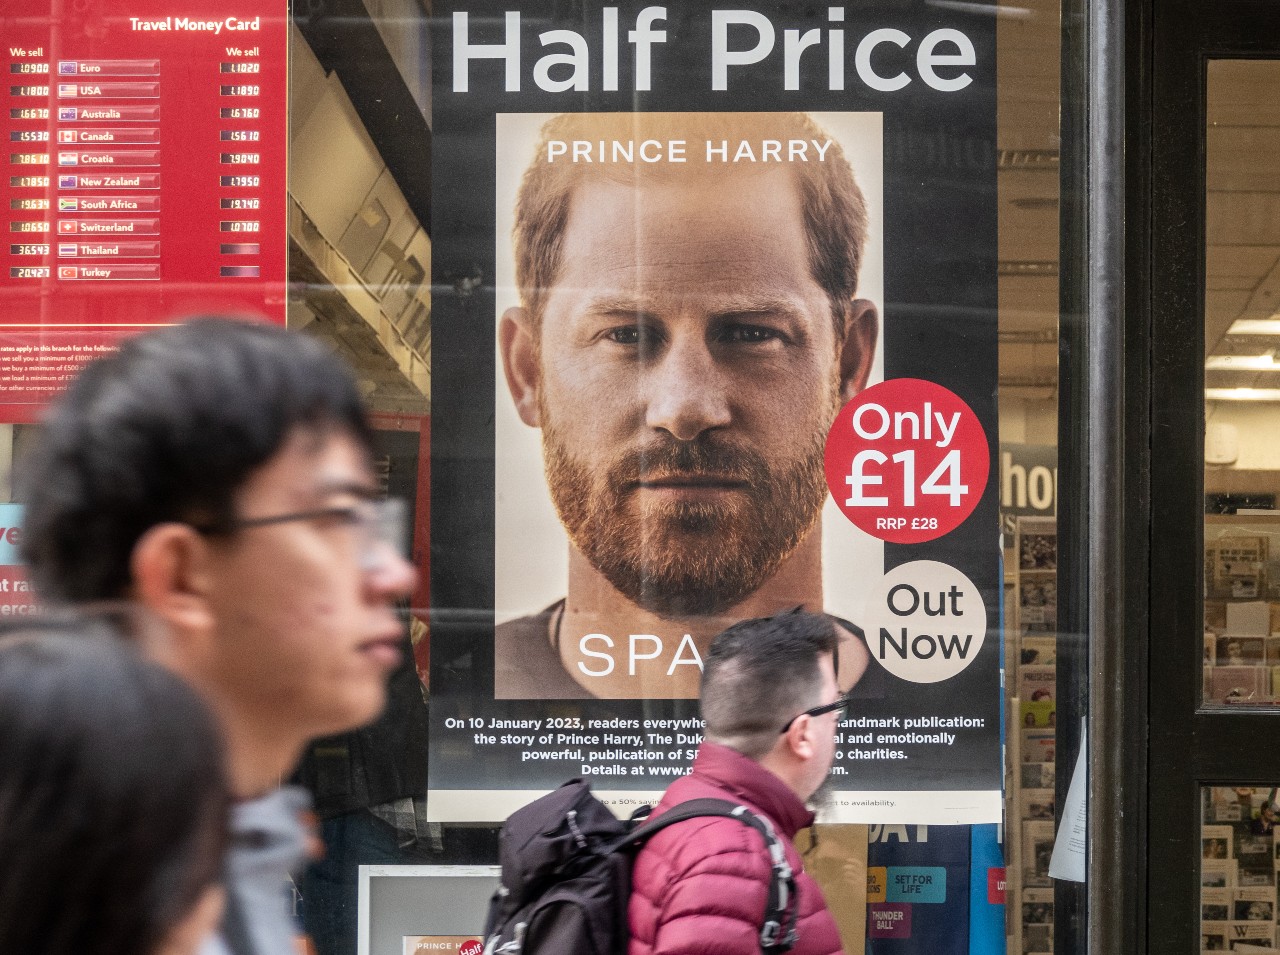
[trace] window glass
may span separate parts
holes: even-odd
[[[1059,676],[1058,553],[1058,367],[1060,110],[1059,101],[1060,16],[1056,4],[1033,4],[1027,11],[999,18],[1002,61],[999,86],[1000,238],[1000,474],[1005,577],[1005,671],[1008,768],[1005,841],[1008,953],[1054,952],[1055,892],[1049,870],[1060,813],[1057,794],[1065,792],[1075,754],[1058,752]]]
[[[782,1],[740,18],[721,40],[776,20],[777,52],[762,66],[740,51],[724,69],[726,114],[808,109],[853,158],[873,234],[860,293],[879,308],[879,338],[856,386],[797,423],[809,397],[764,359],[741,371],[741,396],[770,425],[768,450],[802,445],[812,471],[836,410],[858,392],[898,379],[929,382],[966,397],[991,467],[972,480],[940,450],[934,460],[885,457],[920,502],[938,503],[940,518],[895,501],[919,539],[895,538],[875,511],[854,544],[842,505],[851,471],[830,472],[796,534],[818,525],[829,531],[796,600],[865,628],[863,654],[892,651],[865,610],[872,581],[921,556],[968,570],[985,617],[982,677],[953,699],[927,678],[913,684],[930,717],[982,723],[971,739],[940,724],[904,729],[847,722],[840,728],[836,814],[820,817],[818,845],[805,859],[828,899],[848,952],[905,955],[998,950],[1035,955],[1054,950],[1054,890],[1048,871],[1063,784],[1075,754],[1058,755],[1058,354],[1061,11],[1055,0],[1028,0],[1013,7],[944,3],[926,16],[910,4],[810,9]],[[439,866],[494,866],[499,818],[555,781],[630,758],[521,763],[475,732],[536,702],[567,734],[582,730],[576,700],[502,699],[494,691],[494,614],[519,621],[565,595],[567,542],[549,548],[536,534],[564,529],[544,488],[542,440],[528,422],[546,409],[514,404],[497,335],[505,309],[521,307],[514,262],[495,263],[495,245],[510,245],[512,204],[542,122],[562,109],[595,114],[696,111],[678,97],[698,83],[708,96],[695,110],[715,116],[712,61],[660,55],[699,30],[715,40],[704,11],[667,7],[669,37],[652,39],[652,75],[623,102],[617,88],[648,74],[635,34],[642,5],[621,9],[617,56],[590,65],[590,91],[566,82],[569,61],[539,62],[539,18],[528,15],[519,82],[486,54],[469,68],[504,87],[458,123],[455,74],[431,61],[456,21],[421,0],[380,0],[333,10],[295,6],[289,29],[288,326],[323,339],[352,364],[373,417],[380,489],[409,503],[412,553],[423,583],[403,613],[411,653],[392,681],[389,710],[370,728],[314,742],[297,775],[313,791],[325,855],[292,885],[287,902],[317,955],[409,953],[433,935],[459,945],[477,932],[493,872],[469,871],[469,888],[413,881],[439,877]],[[679,723],[684,736],[637,762],[682,774],[697,740],[696,669],[678,694],[618,692],[590,716]],[[1219,631],[1228,636],[1227,605],[1268,601],[1266,515],[1223,528],[1228,565]],[[757,302],[724,313],[711,342],[718,353],[786,340]],[[593,207],[602,239],[626,216],[655,242],[672,237],[684,216],[651,200]],[[912,793],[912,811],[876,816],[860,783],[918,756],[931,782],[923,789],[884,784],[893,799]],[[584,453],[605,441],[604,423],[630,386],[607,381],[576,395]],[[644,628],[609,632],[633,653],[612,663],[658,673],[681,660],[683,625],[664,643],[660,665],[647,663],[657,637]],[[923,668],[947,635],[902,631],[900,657]],[[638,346],[655,324],[632,301],[612,346]],[[736,263],[717,279],[730,299],[771,270]],[[980,790],[982,824],[942,824],[927,814],[952,810]],[[904,895],[902,879],[926,870],[947,889],[918,902]],[[432,760],[483,780],[454,792],[431,781]],[[33,425],[0,423],[0,474]],[[499,44],[506,20],[477,13],[471,43]],[[734,161],[760,163],[798,151],[757,142]],[[455,920],[445,931],[423,914],[422,898],[447,901]],[[847,717],[895,719],[885,702],[870,693]],[[635,801],[656,801],[662,786],[634,793],[603,775],[596,786]],[[573,13],[600,21],[588,42],[608,38],[606,3]],[[1243,292],[1240,255],[1222,256],[1223,280]],[[862,37],[900,23],[906,32],[859,53]],[[844,654],[843,690],[860,683],[859,653]],[[708,586],[732,586],[742,566],[724,562]],[[1270,624],[1263,630],[1256,669],[1271,666]],[[787,191],[770,187],[752,200],[763,208]],[[684,562],[729,548],[723,535]],[[863,505],[880,495],[875,478],[860,485]],[[599,159],[585,139],[565,155]],[[800,25],[821,35],[820,43],[788,35]],[[445,734],[444,720],[466,720],[465,733]],[[1266,228],[1260,213],[1225,216]],[[915,408],[917,427],[943,406]],[[722,367],[685,377],[705,386]],[[940,16],[952,33],[929,40]],[[526,669],[531,657],[518,654],[506,668]],[[772,379],[784,398],[763,398]],[[614,89],[600,89],[613,62]],[[1252,493],[1229,483],[1222,494]]]
[[[1274,148],[1280,144],[1280,111],[1272,94],[1280,77],[1280,62],[1258,60],[1209,60],[1207,74],[1205,290],[1204,653],[1203,699],[1210,706],[1270,703],[1278,695],[1275,675],[1280,673],[1280,512],[1276,508],[1280,482],[1280,443],[1280,364],[1274,360],[1280,339],[1280,276],[1277,272],[1280,236],[1273,213],[1280,208],[1280,168]]]

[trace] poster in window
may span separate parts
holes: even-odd
[[[853,702],[838,735],[832,820],[846,822],[989,823],[1000,819],[999,637],[1000,580],[996,467],[996,200],[994,28],[990,18],[959,8],[929,15],[899,7],[828,7],[819,21],[798,5],[664,7],[475,3],[439,6],[433,53],[433,471],[430,814],[444,821],[494,821],[569,778],[584,775],[616,810],[652,802],[673,777],[687,772],[703,731],[696,700],[702,661],[713,635],[738,620],[801,608],[828,615],[839,636],[839,682]]]

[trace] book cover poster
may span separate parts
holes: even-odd
[[[403,937],[403,955],[480,955],[483,951],[483,943],[478,936],[415,935]]]
[[[995,42],[992,19],[968,8],[832,7],[807,48],[784,44],[786,32],[814,27],[810,9],[799,4],[672,7],[451,1],[435,10],[433,128],[432,557],[430,814],[441,821],[495,821],[570,777],[583,776],[620,812],[654,801],[673,777],[687,772],[703,731],[696,700],[702,660],[714,635],[738,620],[802,608],[828,615],[840,630],[839,681],[853,701],[837,741],[832,822],[994,823],[1002,816],[996,384]]]

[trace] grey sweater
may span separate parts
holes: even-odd
[[[296,787],[281,787],[262,797],[234,805],[231,820],[231,842],[224,868],[228,908],[219,933],[206,942],[199,955],[296,955],[297,926],[291,914],[289,879],[306,861],[307,830],[300,816],[311,804],[306,791]]]

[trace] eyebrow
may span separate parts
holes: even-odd
[[[313,487],[313,492],[319,496],[326,496],[340,494],[347,494],[367,500],[374,500],[381,496],[381,492],[376,484],[368,481],[354,480],[348,477],[330,478],[322,475]]]
[[[732,295],[715,302],[711,314],[717,318],[745,317],[755,315],[776,315],[798,319],[804,315],[804,310],[791,298],[772,296],[746,296]],[[624,296],[600,296],[588,300],[583,307],[583,312],[596,315],[653,315],[662,310],[643,299]]]

